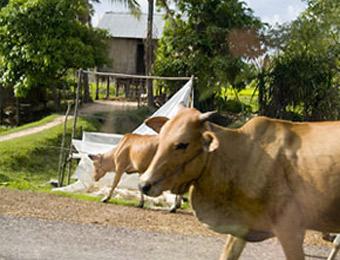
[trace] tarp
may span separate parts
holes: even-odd
[[[108,173],[98,182],[94,182],[92,177],[93,167],[92,161],[88,157],[89,154],[93,154],[104,153],[109,151],[116,147],[123,135],[93,132],[83,132],[82,140],[73,139],[72,143],[78,153],[73,156],[79,158],[80,160],[75,172],[76,182],[68,186],[54,189],[55,190],[71,192],[86,192],[98,195],[100,194],[105,195],[107,194],[113,180],[114,172]],[[159,116],[165,116],[170,118],[176,115],[180,104],[191,107],[193,99],[193,81],[191,79],[174,95],[150,117]],[[115,192],[115,196],[119,196],[133,198],[131,197],[139,198],[138,184],[139,178],[139,174],[124,174]],[[149,198],[150,201],[157,205],[162,204],[171,205],[174,201],[174,195],[166,194],[155,199]],[[156,134],[152,129],[148,127],[143,123],[133,131],[133,133],[142,134]]]

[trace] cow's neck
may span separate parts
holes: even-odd
[[[110,153],[106,153],[103,155],[101,167],[107,172],[110,171],[115,170],[114,153],[115,152],[108,152]]]
[[[217,131],[213,129],[220,142],[220,148],[208,155],[207,163],[199,179],[194,184],[191,191],[191,199],[192,207],[198,219],[212,229],[221,233],[230,233],[235,235],[242,236],[248,232],[248,227],[243,224],[248,220],[246,214],[243,219],[239,219],[242,215],[243,209],[238,207],[241,201],[244,207],[248,210],[257,210],[255,201],[246,197],[245,193],[241,191],[247,187],[241,187],[238,181],[238,175],[243,174],[233,169],[233,165],[238,165],[245,162],[246,158],[241,156],[242,151],[247,151],[247,140],[239,131],[217,128]]]

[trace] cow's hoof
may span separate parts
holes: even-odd
[[[136,206],[139,208],[144,208],[144,203],[140,203]]]
[[[110,197],[105,197],[101,199],[102,204],[103,203],[107,203],[109,201]]]
[[[323,233],[322,236],[323,240],[327,241],[332,242],[335,240],[336,236],[336,235],[328,233]]]
[[[172,213],[176,213],[177,212],[177,208],[175,207],[171,207],[173,208],[170,208],[169,212]]]

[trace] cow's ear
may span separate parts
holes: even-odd
[[[203,133],[203,146],[204,150],[208,152],[212,152],[219,148],[219,141],[215,134],[213,132],[207,131]]]
[[[144,122],[147,126],[151,128],[158,133],[159,133],[162,127],[169,119],[167,117],[163,117],[159,116],[160,117],[152,117],[145,120]]]

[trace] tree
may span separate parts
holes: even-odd
[[[147,35],[145,47],[146,51],[145,52],[145,61],[146,75],[150,76],[151,74],[154,50],[153,45],[153,41],[152,37],[153,33],[153,26],[154,6],[154,0],[148,0],[148,9],[147,30]],[[148,99],[148,104],[149,108],[154,106],[153,87],[152,81],[151,79],[147,79],[146,83],[147,87]]]
[[[308,2],[308,7],[304,13],[288,26],[283,27],[275,33],[272,33],[277,50],[277,55],[273,57],[271,62],[265,71],[265,81],[262,81],[262,85],[266,90],[265,98],[262,103],[262,109],[266,115],[283,118],[291,117],[291,112],[302,114],[300,119],[309,120],[316,120],[337,119],[339,116],[340,102],[339,87],[340,83],[339,64],[340,49],[339,44],[340,19],[338,15],[340,11],[340,5],[337,1],[327,0],[312,0]]]
[[[56,87],[60,81],[67,73],[71,69],[76,69],[82,67],[93,67],[101,64],[105,62],[105,57],[106,33],[100,30],[91,28],[79,22],[78,17],[82,10],[86,9],[83,1],[73,0],[13,0],[4,8],[0,12],[0,55],[1,59],[0,63],[1,75],[0,81],[5,85],[14,87],[15,94],[18,96],[26,96],[28,92],[33,88],[37,88]]]
[[[252,10],[248,8],[244,3],[236,0],[211,0],[198,3],[194,0],[182,0],[177,2],[178,11],[171,10],[167,7],[167,17],[172,16],[167,20],[157,52],[154,69],[158,75],[189,76],[194,75],[198,78],[195,83],[197,96],[199,96],[200,104],[200,109],[210,109],[216,106],[214,97],[219,93],[221,88],[231,84],[240,86],[245,84],[243,77],[240,76],[247,67],[245,60],[251,56],[260,55],[263,51],[260,44],[259,37],[259,31],[263,24],[254,16]],[[165,6],[162,0],[161,6]]]

